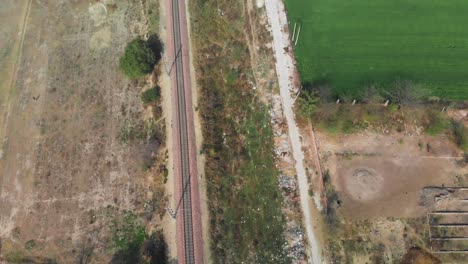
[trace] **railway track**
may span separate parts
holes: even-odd
[[[181,192],[182,196],[182,206],[181,215],[183,219],[183,227],[184,247],[185,263],[190,264],[195,263],[195,257],[193,229],[192,202],[191,186],[190,163],[188,131],[186,101],[185,95],[184,76],[182,53],[182,43],[180,21],[179,0],[172,0],[173,29],[174,49],[176,52],[175,65],[176,89],[176,93],[178,105],[178,116],[179,134],[180,154],[181,164],[180,162],[182,188]]]

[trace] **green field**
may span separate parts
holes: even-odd
[[[319,82],[328,84],[333,90],[334,96],[351,97],[359,97],[367,86],[374,84],[383,89],[389,89],[394,80],[409,80],[430,90],[431,95],[454,100],[468,100],[468,0],[463,0],[285,0],[292,32],[295,21],[302,26],[295,51],[302,82]]]

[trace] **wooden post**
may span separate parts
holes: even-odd
[[[297,44],[301,30],[302,26],[300,24],[299,27],[297,37],[294,45],[298,45]]]
[[[293,42],[295,38],[295,35],[297,23],[295,21],[294,26],[292,37]]]

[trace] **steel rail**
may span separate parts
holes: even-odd
[[[182,188],[181,192],[182,198],[183,235],[184,239],[184,247],[185,263],[190,264],[195,263],[193,230],[192,207],[190,181],[190,167],[189,146],[187,120],[187,114],[185,96],[184,75],[183,71],[182,48],[181,36],[179,3],[178,0],[172,0],[173,25],[174,45],[176,51],[179,51],[175,58],[176,94],[178,102],[178,113],[179,135],[181,167],[182,186],[187,186],[187,188]]]

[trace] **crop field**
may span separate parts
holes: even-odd
[[[468,1],[464,0],[441,1],[435,0],[356,0],[352,1],[332,0],[285,0],[289,16],[291,35],[294,30],[294,24],[297,23],[296,36],[301,26],[295,52],[302,81],[324,83],[332,87],[334,96],[359,98],[366,87],[374,85],[382,89],[390,89],[395,80],[408,80],[426,88],[430,95],[453,100],[468,100],[468,16]]]

